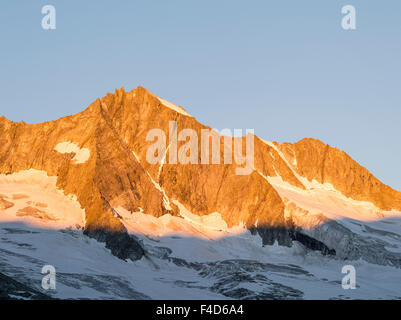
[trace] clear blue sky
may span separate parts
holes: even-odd
[[[216,128],[254,128],[257,135],[268,140],[295,142],[305,137],[318,138],[345,151],[385,183],[401,190],[401,152],[400,143],[401,95],[401,0],[378,1],[364,0],[306,0],[244,1],[206,0],[112,1],[8,0],[0,3],[0,113],[12,120],[36,123],[79,112],[96,99],[123,86],[129,90],[141,85],[160,96],[183,106],[201,122]],[[55,5],[57,12],[57,30],[47,32],[41,28],[41,7],[47,4]],[[346,31],[341,28],[341,6],[348,4],[356,6],[357,31]]]

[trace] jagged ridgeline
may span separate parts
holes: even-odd
[[[331,246],[302,232],[297,223],[286,215],[287,200],[270,180],[275,177],[298,190],[309,190],[312,181],[322,184],[329,184],[347,198],[369,202],[381,210],[401,210],[401,193],[385,185],[343,152],[314,139],[305,139],[293,144],[287,143],[269,143],[254,136],[254,162],[251,174],[237,175],[236,169],[242,166],[235,163],[201,164],[201,149],[198,153],[198,164],[173,164],[166,160],[174,150],[167,148],[162,163],[151,164],[147,159],[147,152],[154,142],[146,140],[148,132],[156,128],[166,132],[168,145],[171,121],[176,122],[177,130],[192,129],[201,137],[201,129],[212,129],[199,123],[183,109],[156,96],[140,86],[129,92],[120,89],[93,102],[87,109],[78,114],[39,124],[14,123],[4,117],[0,117],[0,174],[8,175],[30,169],[43,171],[52,177],[57,177],[57,187],[67,195],[74,195],[85,212],[85,234],[107,244],[113,254],[123,259],[140,259],[144,253],[140,244],[128,232],[116,210],[119,206],[131,212],[141,212],[158,218],[167,214],[177,217],[181,216],[176,200],[194,214],[200,216],[218,212],[228,227],[242,225],[261,236],[265,245],[272,244],[277,240],[279,244],[290,246],[295,239],[310,248],[330,254],[336,253]],[[224,155],[224,136],[219,136],[221,159]],[[246,137],[241,137],[242,145],[244,153],[246,152]],[[178,149],[184,145],[187,141],[178,141]],[[2,198],[0,204],[6,206],[8,201]]]

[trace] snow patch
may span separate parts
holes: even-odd
[[[170,102],[159,97],[158,96],[159,101],[165,106],[177,112],[186,116],[190,116],[191,118],[191,115],[186,112],[185,109]]]
[[[220,213],[216,212],[206,215],[200,216],[192,213],[188,210],[177,200],[173,200],[173,203],[177,205],[180,211],[180,215],[187,221],[195,225],[197,225],[207,229],[218,231],[228,231],[228,227],[227,224],[222,217]]]
[[[55,149],[56,151],[62,154],[75,153],[73,160],[75,164],[82,164],[86,162],[89,159],[90,155],[90,150],[86,148],[79,148],[79,147],[76,143],[70,142],[62,142],[56,145]]]
[[[390,211],[383,211],[370,202],[354,200],[345,196],[340,192],[334,188],[334,186],[328,183],[321,184],[315,180],[309,182],[306,178],[300,177],[300,181],[307,187],[307,191],[293,186],[286,182],[280,177],[263,177],[273,186],[280,196],[294,203],[299,207],[310,212],[312,214],[319,214],[323,213],[327,218],[334,220],[352,219],[360,221],[376,221],[385,218],[397,216],[400,217],[400,212]]]
[[[273,148],[287,165],[294,175],[298,180],[301,180],[302,177],[293,169],[293,167],[285,157],[283,153],[274,145],[274,143],[261,139],[264,143]],[[295,159],[295,163],[293,163],[296,167],[296,161]],[[272,155],[271,152],[270,154]]]
[[[162,193],[163,197],[163,203],[164,207],[168,210],[172,210],[169,199],[166,193],[159,183],[156,182],[148,172],[144,168],[144,170],[154,186]],[[132,152],[138,162],[140,163],[140,160],[137,154],[133,151]]]
[[[85,222],[85,211],[81,207],[75,195],[65,195],[62,190],[56,189],[57,177],[49,177],[45,171],[31,169],[8,175],[0,175],[0,194],[13,203],[15,205],[5,210],[0,210],[0,222],[24,221],[29,225],[54,229],[73,227],[83,227]],[[46,219],[46,217],[51,217],[51,219]]]
[[[121,221],[130,233],[139,234],[154,237],[162,237],[174,235],[189,236],[209,240],[214,240],[223,238],[230,235],[237,235],[245,233],[247,231],[244,225],[229,228],[219,212],[215,212],[207,215],[199,216],[191,212],[177,200],[173,200],[173,203],[177,205],[180,211],[180,217],[173,216],[168,213],[160,217],[156,217],[142,212],[131,212],[120,206],[114,209],[122,219]]]

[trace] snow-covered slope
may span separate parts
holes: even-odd
[[[115,257],[100,243],[83,235],[81,230],[68,230],[60,231],[29,227],[21,223],[0,223],[0,272],[53,297],[62,298],[119,299],[307,299],[367,299],[371,298],[386,299],[401,298],[401,274],[400,269],[388,266],[381,266],[360,260],[354,261],[345,261],[324,257],[320,253],[308,251],[298,243],[291,248],[276,245],[262,247],[260,237],[252,234],[248,231],[243,234],[213,241],[197,238],[171,235],[159,238],[153,238],[139,235],[148,254],[139,261],[124,261]],[[357,269],[357,290],[344,290],[341,285],[342,276],[341,269],[346,264],[351,264]],[[51,264],[56,268],[56,291],[45,291],[41,288],[42,266]]]
[[[340,259],[363,259],[370,262],[385,265],[390,265],[401,268],[401,211],[385,211],[378,208],[372,203],[364,201],[357,201],[346,197],[329,184],[321,184],[315,181],[310,182],[306,178],[301,178],[302,183],[306,186],[306,190],[299,189],[285,182],[279,177],[267,178],[282,198],[285,204],[285,218],[290,220],[307,235],[323,243],[336,251],[336,257]]]
[[[85,218],[85,212],[81,207],[74,195],[66,195],[56,187],[57,178],[48,176],[46,172],[32,169],[8,175],[0,175],[0,198],[5,205],[0,211],[0,222],[19,221],[23,221],[30,225],[55,229],[71,227],[80,228],[84,228]]]
[[[130,212],[122,207],[115,208],[115,213],[133,236],[140,241],[146,253],[142,259],[134,262],[118,259],[101,243],[84,235],[81,229],[83,213],[76,201],[66,196],[55,187],[54,180],[41,172],[32,171],[0,177],[0,191],[3,197],[15,203],[13,207],[1,210],[0,233],[0,272],[24,285],[56,298],[122,299],[340,299],[401,298],[401,266],[395,262],[401,257],[401,220],[397,212],[377,214],[372,218],[371,211],[376,212],[374,206],[348,199],[326,185],[310,184],[308,190],[300,190],[275,178],[268,178],[281,196],[286,199],[286,217],[295,220],[304,232],[334,246],[339,253],[335,256],[324,256],[320,251],[311,251],[295,240],[293,247],[274,246],[262,246],[262,239],[242,226],[229,229],[218,212],[201,217],[192,213],[176,200],[172,202],[180,208],[180,216],[164,215],[157,218],[142,212]],[[41,270],[44,265],[53,265],[56,269],[56,291],[46,291],[41,288]],[[343,265],[353,265],[357,272],[357,290],[344,290],[340,283],[344,276],[341,272]],[[29,202],[32,207],[37,206],[48,215],[52,214],[57,220],[45,219],[41,215],[20,216],[16,213]]]

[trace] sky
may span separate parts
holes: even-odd
[[[200,122],[217,129],[254,129],[256,134],[267,141],[294,142],[312,136],[344,151],[386,184],[401,191],[400,146],[401,95],[401,0],[376,1],[368,0],[325,1],[315,0],[238,1],[234,0],[165,0],[133,1],[20,0],[0,2],[0,114],[11,120],[37,123],[80,112],[96,99],[117,88],[133,89],[140,85],[161,97],[182,106]],[[44,30],[41,25],[43,6],[49,4],[56,8],[56,30]],[[352,4],[356,10],[356,30],[343,30],[341,7]]]

